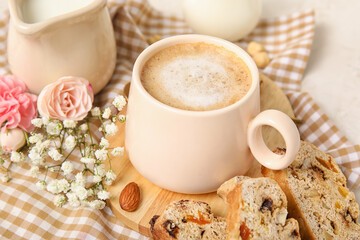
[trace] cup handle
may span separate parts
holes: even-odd
[[[270,169],[277,170],[283,169],[289,166],[293,161],[300,147],[300,136],[297,128],[295,124],[288,115],[280,111],[276,110],[266,110],[257,115],[254,119],[250,121],[247,134],[248,142],[252,154],[259,163],[266,167]],[[286,146],[286,151],[285,155],[281,155],[273,153],[266,145],[262,136],[261,126],[266,125],[276,128],[282,136],[285,142]]]

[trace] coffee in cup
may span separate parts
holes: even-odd
[[[232,52],[223,47],[203,42],[197,42],[195,43],[183,43],[168,47],[160,51],[153,56],[145,63],[140,76],[142,84],[149,94],[159,101],[167,105],[185,110],[198,111],[203,111],[219,109],[230,105],[240,100],[249,90],[251,86],[251,74],[249,69],[242,59]]]
[[[205,193],[214,191],[225,181],[235,176],[246,174],[253,162],[253,156],[264,166],[271,169],[283,169],[292,163],[300,145],[300,138],[295,123],[285,114],[275,110],[268,110],[260,113],[260,89],[259,72],[252,58],[240,47],[225,40],[208,36],[191,34],[165,38],[151,45],[140,54],[134,65],[128,102],[125,132],[125,147],[131,162],[140,174],[153,183],[168,190],[184,193]],[[263,140],[261,130],[264,125],[272,126],[281,133],[286,145],[286,155],[278,155],[269,150]]]

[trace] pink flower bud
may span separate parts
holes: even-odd
[[[14,128],[16,129],[10,129],[4,132],[0,132],[0,144],[4,151],[9,152],[16,151],[25,145],[26,141],[24,131],[18,128]]]

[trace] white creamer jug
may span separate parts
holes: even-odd
[[[37,94],[47,85],[64,76],[76,76],[88,79],[92,86],[96,95],[109,81],[115,68],[116,58],[116,46],[111,19],[106,4],[106,0],[8,0],[11,17],[8,36],[8,60],[12,73],[25,82],[31,92]]]

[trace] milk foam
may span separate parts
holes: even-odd
[[[209,107],[217,103],[222,101],[227,94],[227,81],[226,83],[227,75],[226,69],[220,65],[209,61],[200,56],[188,59],[178,59],[165,65],[160,74],[160,80],[163,85],[165,91],[174,98],[178,100],[184,105],[189,106],[203,108]]]
[[[251,78],[250,71],[242,60],[233,53],[223,48],[214,45],[203,43],[186,43],[176,45],[165,49],[156,54],[147,61],[144,66],[141,75],[141,81],[145,89],[156,99],[170,106],[186,110],[199,111],[213,110],[225,107],[234,103],[242,98],[247,92],[251,85]]]

